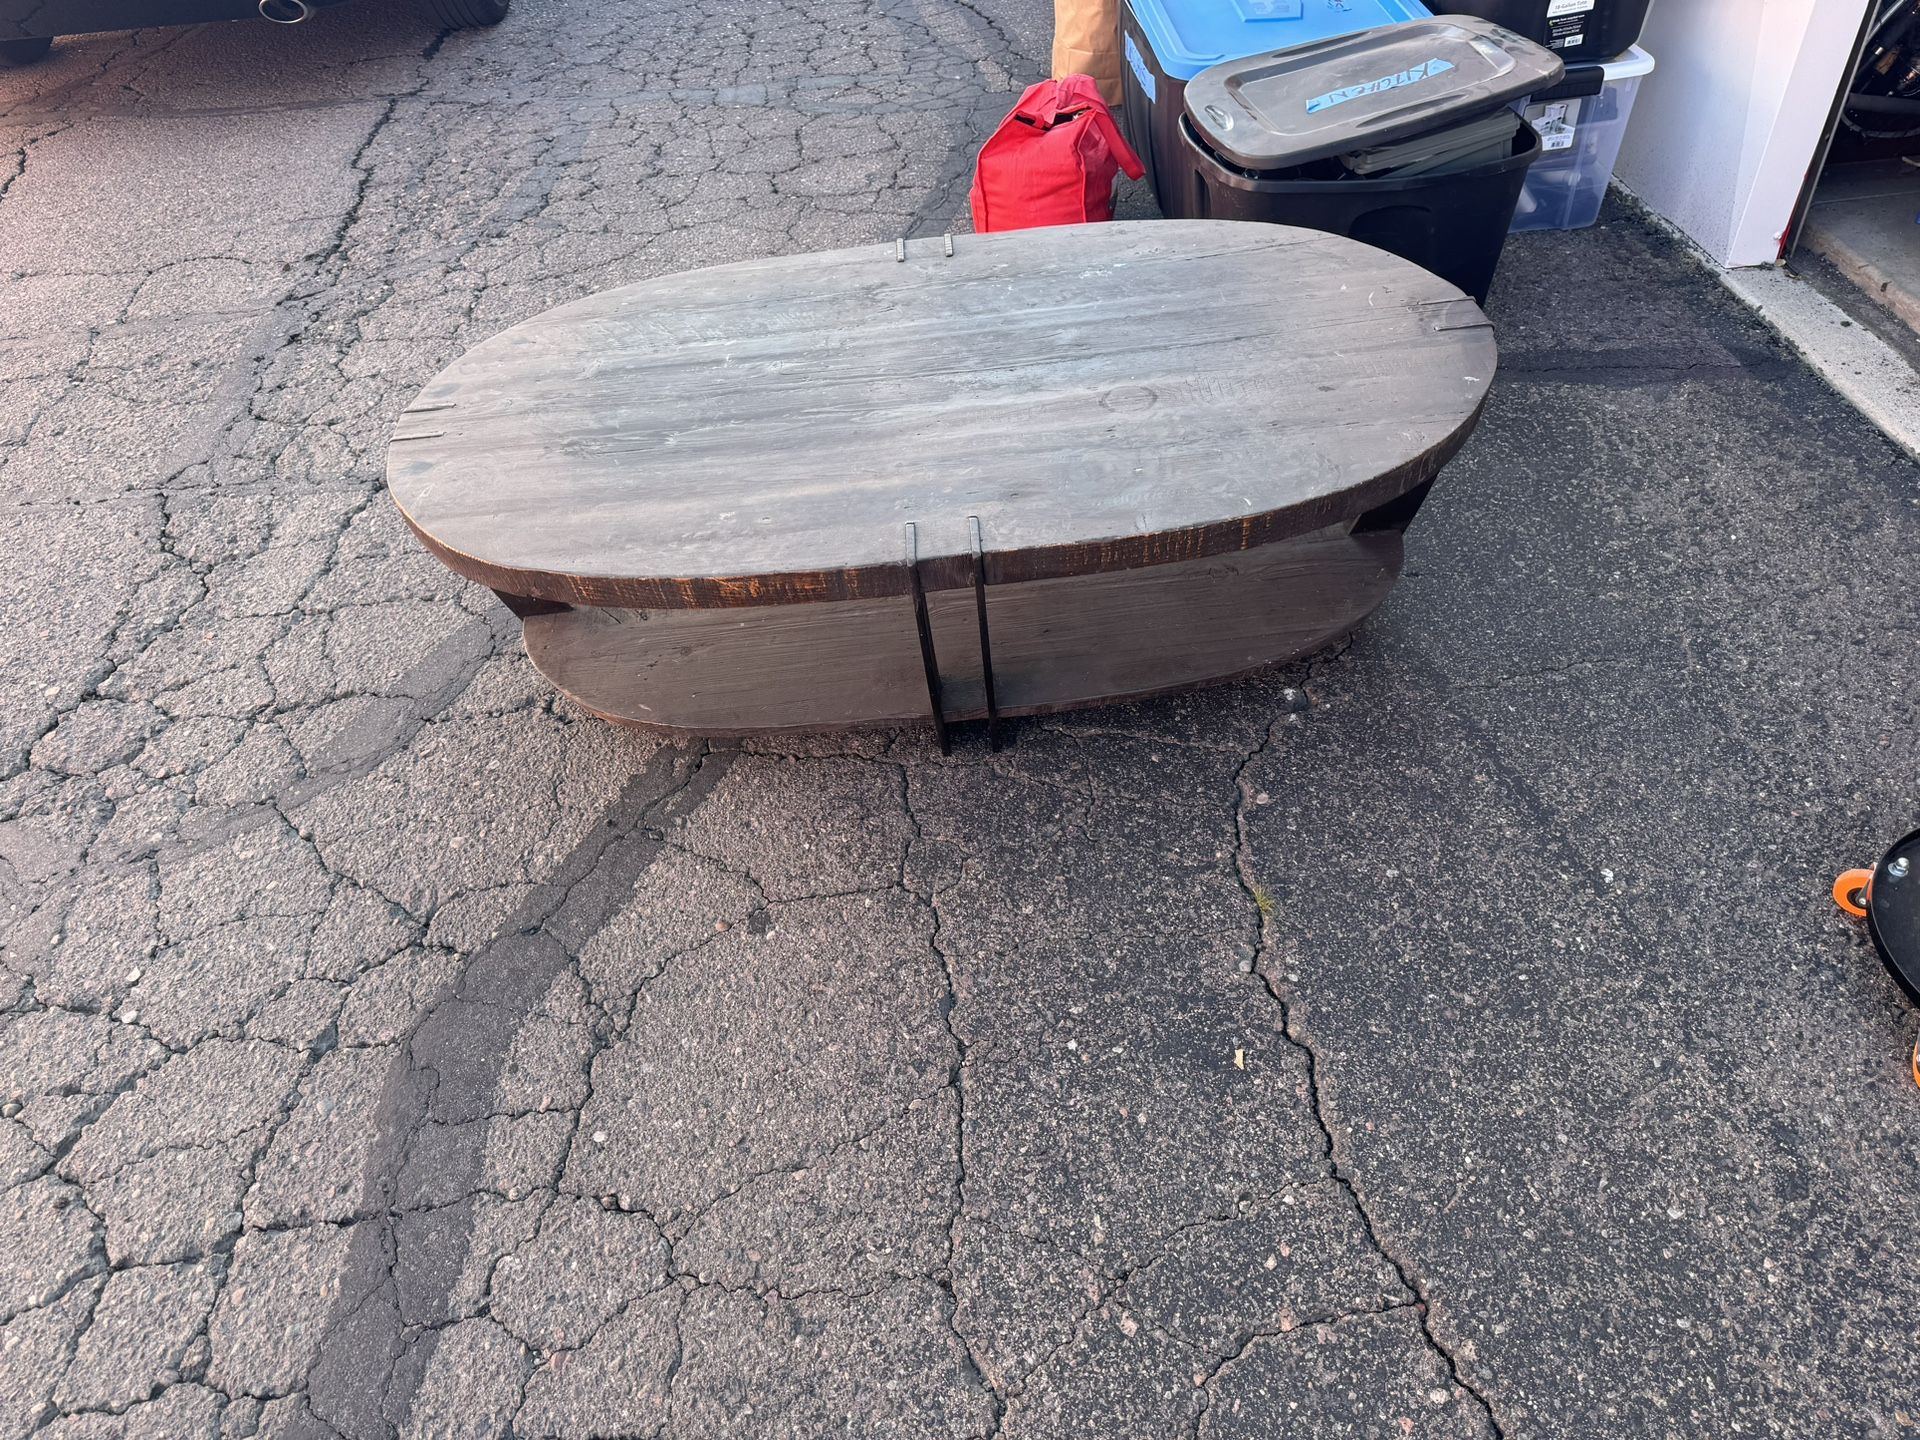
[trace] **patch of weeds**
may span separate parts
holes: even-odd
[[[1250,886],[1251,893],[1263,920],[1271,920],[1276,912],[1276,902],[1263,885],[1256,882]]]

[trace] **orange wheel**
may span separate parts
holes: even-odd
[[[1914,1049],[1911,1062],[1912,1075],[1917,1086],[1920,1086],[1920,1039],[1917,1039]]]
[[[1855,917],[1865,917],[1867,913],[1864,903],[1870,895],[1873,870],[1856,868],[1845,871],[1836,879],[1832,888],[1832,897],[1838,906]]]

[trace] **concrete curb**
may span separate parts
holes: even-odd
[[[1778,267],[1727,269],[1714,268],[1722,283],[1770,325],[1829,383],[1906,452],[1920,458],[1920,379],[1906,358],[1873,331],[1851,319],[1841,308],[1803,280]]]

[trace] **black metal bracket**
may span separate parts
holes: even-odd
[[[951,755],[951,742],[945,719],[941,685],[917,551],[917,526],[909,521],[905,526],[905,566],[922,660],[931,718],[941,755]]]
[[[568,603],[518,595],[496,589],[492,592],[516,617],[524,619],[535,616],[569,612],[573,607]]]
[[[1872,873],[1865,904],[1870,935],[1889,971],[1907,994],[1920,1001],[1920,830],[1906,835],[1886,852]]]
[[[999,752],[999,721],[989,631],[982,530],[978,516],[968,516],[972,557],[972,580],[976,612],[986,714],[987,734],[990,752]]]
[[[951,754],[951,740],[945,713],[943,690],[918,555],[917,526],[909,521],[904,528],[904,561],[907,591],[911,598],[926,687],[929,711],[941,754]],[[982,526],[977,516],[968,516],[972,582],[986,714],[987,735],[990,751],[1000,750],[999,714],[993,666],[986,591],[986,575]]]
[[[1405,493],[1362,514],[1351,527],[1351,533],[1358,534],[1382,531],[1395,531],[1404,533],[1422,506],[1433,485],[1433,479],[1428,479]]]

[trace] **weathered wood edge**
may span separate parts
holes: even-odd
[[[1196,527],[997,552],[986,535],[985,571],[990,586],[1135,568],[1249,550],[1350,521],[1434,478],[1470,437],[1485,407],[1489,388],[1459,426],[1420,455],[1361,484],[1315,500]],[[389,491],[393,503],[420,542],[452,571],[491,589],[517,596],[579,606],[634,609],[717,608],[883,598],[907,593],[905,572],[897,562],[852,568],[723,577],[647,577],[578,575],[497,565],[453,549],[426,532]],[[922,583],[929,591],[962,588],[972,584],[972,552],[963,549],[921,558]],[[930,519],[954,518],[917,515],[924,535]]]

